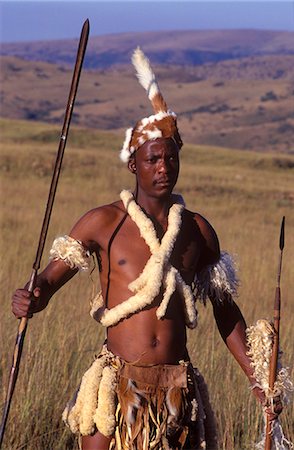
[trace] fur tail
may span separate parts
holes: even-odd
[[[152,69],[148,58],[147,58],[139,47],[134,51],[132,58],[132,62],[136,70],[136,74],[139,81],[143,88],[147,91],[148,97],[152,104],[155,114],[159,112],[167,112],[167,106],[165,101],[160,91],[159,87]]]

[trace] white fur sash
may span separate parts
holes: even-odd
[[[168,228],[162,239],[161,244],[157,236],[152,221],[147,217],[135,200],[130,191],[125,190],[121,192],[121,198],[128,213],[139,229],[141,235],[150,249],[151,255],[141,275],[127,287],[135,294],[118,305],[110,309],[105,309],[100,303],[100,310],[94,313],[95,317],[105,326],[112,326],[130,315],[141,310],[152,303],[154,299],[158,296],[163,286],[163,297],[161,302],[157,309],[156,314],[158,319],[163,318],[166,312],[169,301],[176,289],[184,302],[185,306],[187,327],[194,328],[197,322],[197,316],[194,297],[190,286],[185,283],[177,269],[170,264],[170,258],[176,239],[181,228],[181,217],[184,206],[179,203],[174,203],[170,208],[168,218]]]

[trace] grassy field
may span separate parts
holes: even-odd
[[[282,278],[282,302],[281,346],[284,351],[284,365],[293,365],[293,289],[294,209],[293,174],[294,156],[265,154],[186,145],[181,152],[182,166],[177,190],[183,194],[189,209],[200,212],[213,224],[219,236],[222,247],[237,256],[242,284],[238,302],[249,325],[263,317],[271,318],[279,252],[278,240],[281,217],[286,215],[286,239]],[[105,332],[89,315],[89,300],[97,287],[97,269],[91,274],[80,274],[58,293],[47,309],[30,320],[24,348],[22,363],[10,413],[4,445],[5,450],[76,449],[78,444],[61,422],[61,415],[64,405],[75,389],[83,373],[101,347]],[[26,282],[31,270],[48,193],[60,129],[40,123],[0,120],[2,140],[0,168],[1,174],[1,326],[0,341],[1,405],[4,400],[17,326],[17,322],[10,312],[10,298],[13,290]],[[117,198],[121,188],[133,187],[134,180],[117,158],[122,139],[110,134],[75,128],[70,133],[43,260],[46,265],[48,251],[54,237],[69,231],[73,223],[87,210],[97,205],[109,202]],[[261,422],[261,411],[250,392],[245,377],[226,349],[218,334],[212,315],[211,307],[199,306],[199,324],[197,329],[189,334],[189,349],[193,361],[205,375],[219,426],[220,448],[228,450],[252,449],[254,441],[258,439]],[[286,435],[293,441],[293,407],[289,406],[281,416]]]

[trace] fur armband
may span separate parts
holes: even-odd
[[[205,305],[207,298],[212,298],[221,301],[226,301],[227,296],[232,297],[236,296],[239,281],[236,275],[236,271],[235,264],[232,257],[227,252],[221,252],[219,261],[215,264],[206,266],[201,272],[196,275],[195,281],[195,296],[201,300]]]
[[[81,242],[69,236],[65,235],[54,240],[52,247],[50,251],[50,258],[48,259],[55,261],[59,260],[63,260],[71,269],[88,270],[89,266],[88,260],[89,258],[89,254],[84,248]]]

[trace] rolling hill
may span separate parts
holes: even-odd
[[[215,62],[252,56],[271,55],[294,55],[294,44],[293,33],[284,31],[244,30],[216,30],[194,31],[169,31],[134,33],[125,33],[102,36],[90,36],[85,63],[86,68],[106,68],[118,64],[129,64],[131,54],[135,47],[139,45],[148,53],[153,63],[179,65],[197,65],[209,62]],[[75,59],[77,40],[62,40],[58,41],[48,41],[2,44],[0,55],[17,56],[28,60],[43,61],[60,64],[65,63],[73,63]]]
[[[144,92],[137,82],[130,61],[131,50],[139,43],[152,61],[162,90],[170,108],[176,111],[184,142],[259,151],[284,152],[293,152],[294,110],[293,106],[294,86],[294,46],[293,33],[287,32],[255,31],[195,31],[187,32],[133,33],[90,38],[85,67],[83,71],[73,118],[73,122],[85,127],[112,130],[123,140],[125,128],[133,125],[137,119],[151,114],[152,110]],[[2,45],[1,53],[1,117],[62,123],[72,72],[72,63],[78,43],[73,40]]]

